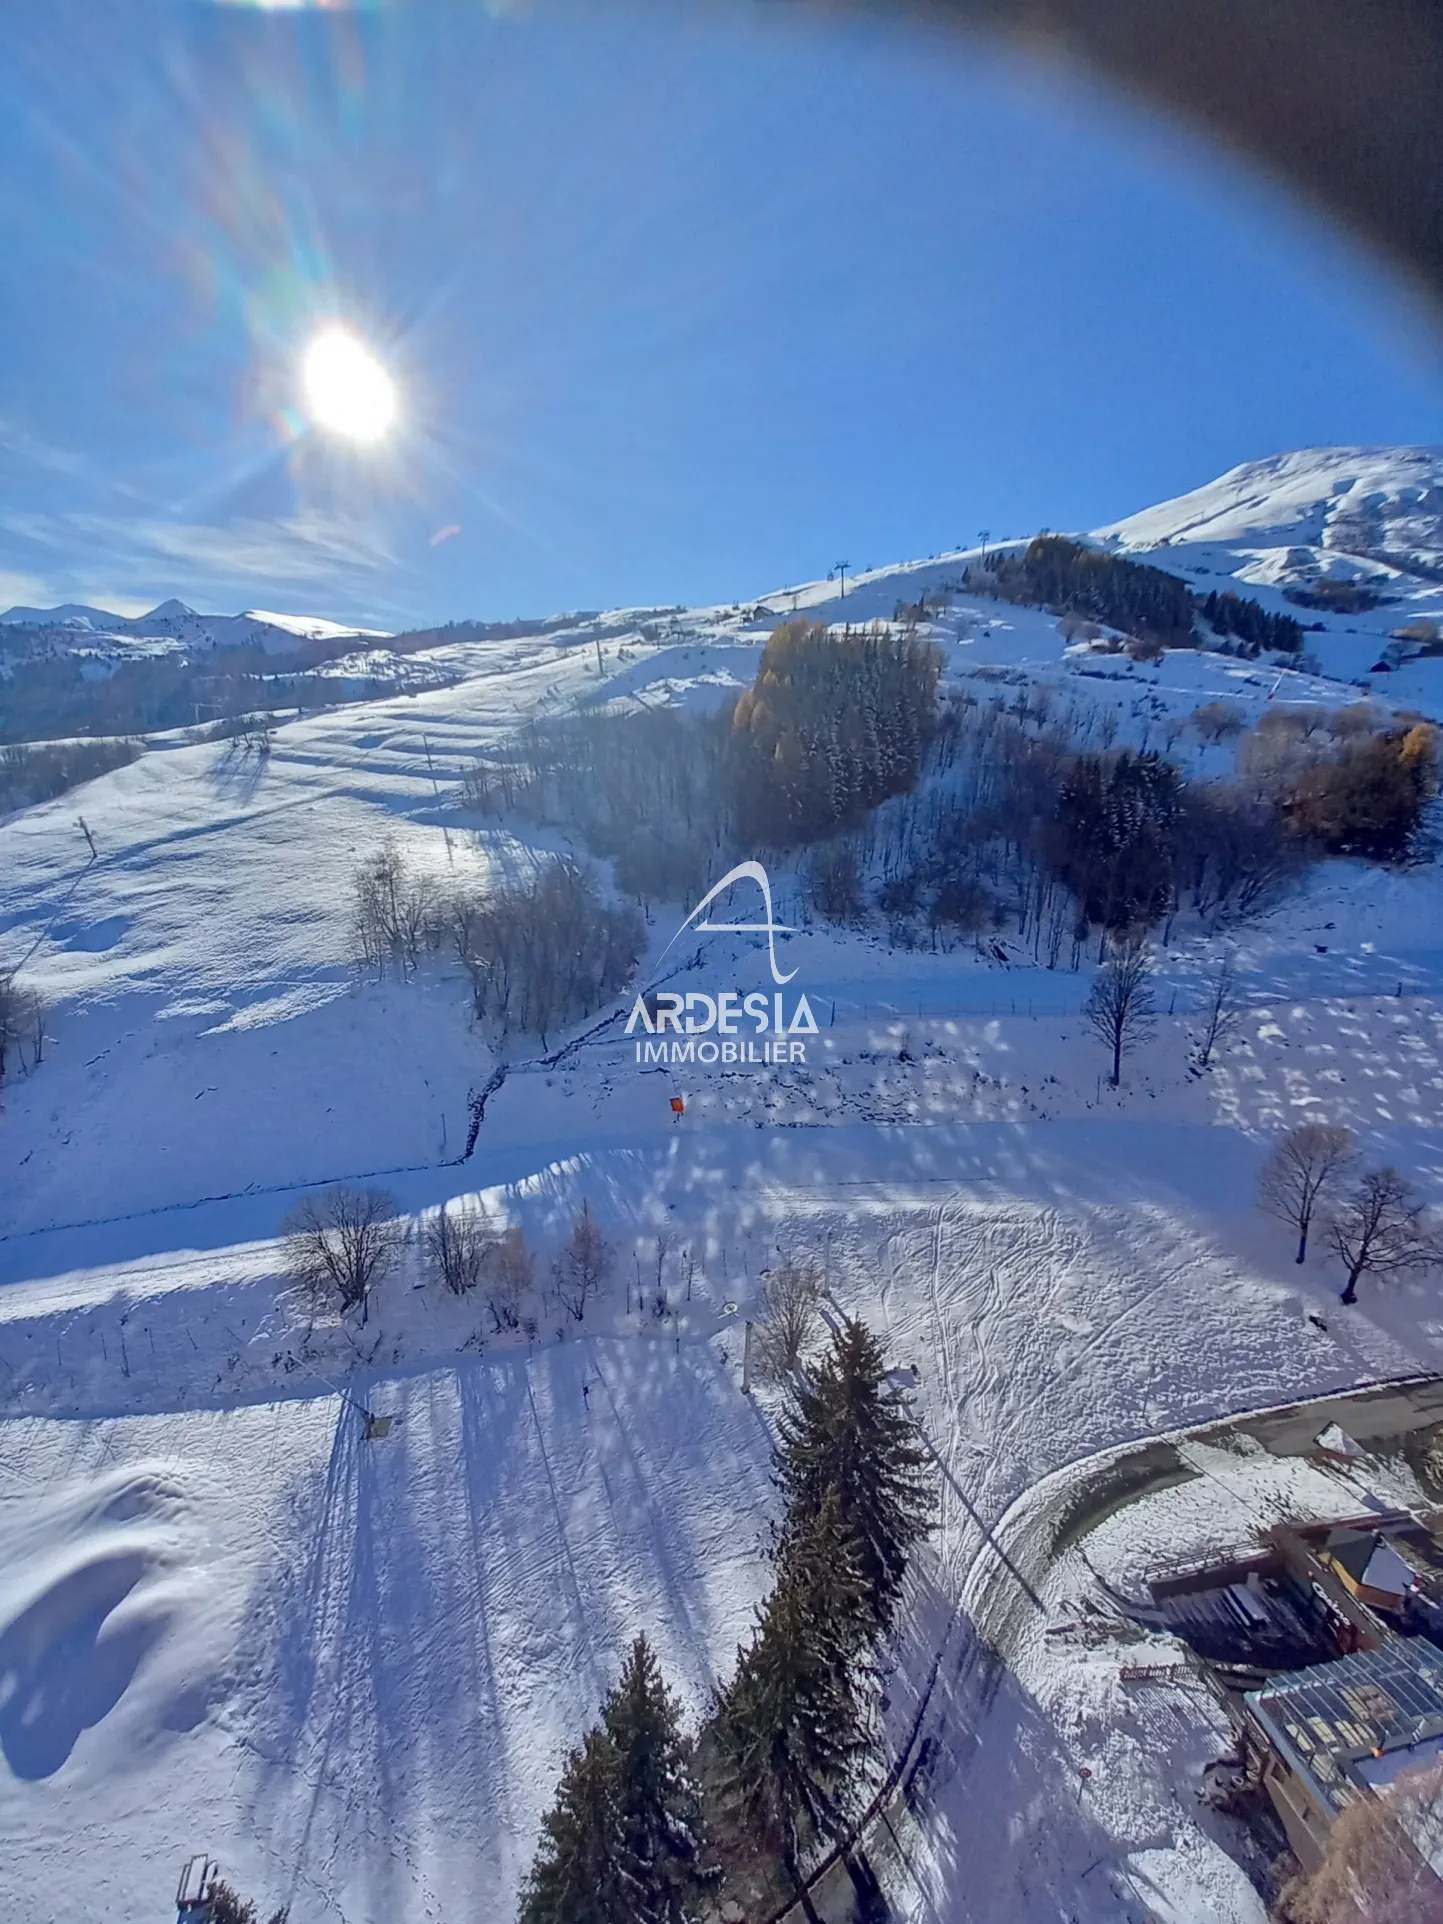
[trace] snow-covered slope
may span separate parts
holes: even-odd
[[[1426,700],[1443,674],[1443,659],[1418,660],[1416,637],[1405,645],[1410,658],[1399,667],[1387,643],[1402,630],[1443,629],[1443,448],[1313,448],[1243,464],[1205,486],[1098,530],[1095,538],[1185,578],[1200,596],[1214,589],[1251,596],[1273,612],[1288,612],[1308,627],[1307,650],[1328,672],[1352,680],[1372,678],[1395,699]],[[1331,608],[1325,598],[1351,589],[1363,591]]]
[[[1299,575],[1331,558],[1343,565],[1364,563],[1404,570],[1443,571],[1443,448],[1323,448],[1302,450],[1242,464],[1211,483],[1098,531],[1131,551],[1201,544],[1217,547],[1263,545],[1297,551]]]
[[[1325,1113],[1437,1193],[1443,1159],[1443,890],[1436,870],[1330,865],[1283,908],[1233,934],[1250,1004],[1211,1075],[1189,1072],[1188,1035],[1215,940],[1184,929],[1159,959],[1157,1033],[1114,1094],[1081,1010],[1090,971],[1035,967],[1013,941],[894,951],[872,932],[806,927],[782,940],[822,1023],[808,1062],[771,1071],[645,1068],[617,1029],[514,1046],[466,1162],[467,1101],[501,1066],[444,957],[409,985],[361,980],[349,959],[352,874],[389,837],[439,882],[519,872],[558,835],[465,813],[458,778],[527,719],[603,704],[707,708],[751,681],[768,630],[793,604],[831,621],[888,616],[926,591],[950,600],[929,622],[955,692],[1034,706],[1101,739],[1163,745],[1203,770],[1230,752],[1188,729],[1196,705],[1225,695],[1255,719],[1274,697],[1333,708],[1358,698],[1351,680],[1186,649],[1145,667],[1068,640],[1050,615],[964,594],[958,554],[712,610],[618,613],[531,636],[445,643],[423,657],[450,686],[286,722],[265,755],[236,744],[175,745],[0,824],[0,966],[19,961],[52,1005],[45,1061],[6,1084],[0,1120],[0,1915],[36,1924],[153,1924],[191,1851],[214,1853],[262,1905],[337,1924],[508,1918],[561,1757],[594,1712],[627,1638],[645,1629],[693,1713],[730,1666],[769,1576],[771,1406],[740,1393],[741,1327],[777,1254],[807,1258],[921,1375],[917,1407],[943,1470],[943,1514],[888,1681],[895,1742],[944,1647],[949,1687],[922,1728],[932,1758],[923,1835],[894,1901],[905,1924],[1135,1924],[1128,1866],[1194,1894],[1175,1915],[1251,1924],[1259,1914],[1192,1797],[1197,1732],[1175,1708],[1145,1796],[1106,1724],[1058,1712],[1034,1676],[1006,1675],[955,1608],[992,1532],[1042,1478],[1095,1451],[1182,1423],[1443,1362],[1434,1293],[1402,1284],[1341,1311],[1326,1249],[1298,1269],[1286,1234],[1252,1208],[1258,1161],[1280,1125]],[[575,1207],[588,1198],[618,1254],[611,1284],[578,1327],[537,1291],[534,1328],[508,1332],[424,1278],[417,1235],[426,1211],[463,1196],[526,1228],[543,1283]],[[412,1236],[365,1329],[312,1318],[287,1287],[278,1230],[296,1196],[338,1178],[392,1191]],[[737,933],[676,953],[690,984],[768,986],[766,944]],[[779,920],[799,923],[792,873],[778,867]],[[397,1419],[389,1437],[366,1441],[358,1404]],[[1206,552],[1234,558],[1261,535],[1239,526]],[[682,912],[653,908],[653,962]]]

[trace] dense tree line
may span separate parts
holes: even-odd
[[[966,585],[1008,599],[1043,606],[1076,619],[1090,620],[1159,645],[1188,647],[1197,641],[1195,622],[1199,614],[1218,634],[1236,637],[1252,652],[1268,648],[1296,654],[1302,648],[1303,630],[1294,617],[1271,614],[1254,600],[1226,591],[1212,591],[1200,602],[1185,582],[1164,570],[1057,535],[1039,535],[1019,554],[1003,551],[967,573]]]
[[[793,848],[862,818],[880,802],[916,783],[935,716],[941,657],[912,632],[877,628],[833,634],[822,625],[798,621],[781,625],[768,641],[752,688],[712,717],[696,717],[671,709],[575,716],[529,726],[507,750],[475,765],[463,788],[467,806],[486,816],[513,809],[579,833],[592,853],[614,860],[619,887],[642,900],[694,898],[739,849]]]
[[[1307,586],[1293,586],[1283,590],[1285,597],[1296,605],[1335,614],[1353,614],[1369,611],[1381,605],[1387,598],[1378,588],[1359,582],[1322,578]]]
[[[1086,618],[1126,632],[1154,637],[1170,646],[1191,646],[1194,640],[1194,599],[1186,583],[1160,569],[1114,555],[1058,535],[1038,535],[1021,554],[999,553],[983,568],[967,571],[967,585],[1011,599]]]
[[[1291,653],[1301,653],[1304,632],[1300,623],[1291,616],[1270,613],[1254,600],[1226,591],[1212,590],[1201,603],[1199,611],[1216,633],[1238,638],[1253,652],[1272,650]]]
[[[817,1915],[805,1884],[809,1862],[829,1845],[839,1845],[865,1918],[881,1911],[878,1881],[852,1832],[877,1735],[876,1648],[894,1626],[910,1551],[932,1525],[935,1501],[929,1456],[914,1421],[890,1385],[881,1348],[863,1324],[841,1323],[819,1364],[791,1372],[793,1399],[781,1421],[777,1472],[786,1500],[774,1588],[758,1612],[753,1634],[693,1746],[681,1730],[676,1708],[645,1639],[638,1639],[597,1722],[566,1762],[520,1906],[522,1924],[689,1924],[728,1891],[769,1898],[794,1893],[813,1924]]]
[[[885,805],[859,833],[818,851],[807,872],[807,897],[816,913],[844,923],[881,915],[895,947],[1008,930],[1047,966],[1078,965],[1090,930],[1120,932],[1164,921],[1186,908],[1210,927],[1251,914],[1273,900],[1306,863],[1308,847],[1290,831],[1278,799],[1236,781],[1187,782],[1177,765],[1155,751],[1079,747],[1070,721],[1017,713],[996,705],[953,703],[943,713],[927,760],[927,778],[916,793]]]
[[[134,761],[143,750],[140,743],[130,739],[6,746],[0,753],[0,815],[47,801],[86,781]]]
[[[753,687],[738,698],[732,718],[735,797],[739,832],[748,845],[788,848],[811,841],[844,824],[858,821],[881,802],[916,785],[935,710],[942,661],[936,649],[911,632],[880,627],[834,635],[823,624],[797,621],[781,625],[768,640]]]
[[[320,674],[314,671],[358,649],[354,635],[318,641],[299,638],[279,656],[252,645],[197,649],[192,655],[177,650],[102,663],[69,652],[75,636],[64,635],[67,651],[26,656],[19,649],[37,636],[34,629],[5,623],[0,629],[0,652],[15,655],[4,678],[5,700],[0,716],[0,743],[43,743],[54,737],[124,737],[179,729],[207,731],[196,739],[214,739],[238,732],[245,717],[284,707],[307,711],[396,694],[395,682]],[[433,643],[424,637],[393,637],[384,642],[387,654],[407,654]]]
[[[545,618],[487,622],[473,619],[452,620],[447,623],[418,630],[403,631],[388,640],[387,646],[401,652],[414,652],[461,642],[545,637],[599,619],[599,611],[582,610]]]
[[[110,663],[98,676],[92,664],[70,654],[16,660],[6,677],[0,742],[23,743],[64,736],[121,737],[204,725],[266,707],[324,708],[356,697],[339,678],[314,675],[308,671],[355,648],[354,638],[317,644],[298,640],[294,651],[276,658],[257,648],[216,648],[190,656],[173,652]]]
[[[631,715],[595,713],[530,728],[502,754],[476,766],[466,796],[483,813],[513,808],[579,831],[591,852],[613,859],[621,890],[642,900],[694,900],[740,849],[803,846],[798,880],[814,915],[846,927],[881,918],[894,946],[941,945],[1008,932],[1049,966],[1079,966],[1090,936],[1120,935],[1192,913],[1210,930],[1265,908],[1322,852],[1400,860],[1414,849],[1438,780],[1435,731],[1422,722],[1390,726],[1365,702],[1338,711],[1270,705],[1252,731],[1235,703],[1203,704],[1193,731],[1211,744],[1240,737],[1235,775],[1192,780],[1163,748],[1115,746],[1119,715],[1034,685],[988,701],[960,694],[935,708],[935,659],[909,633],[836,635],[794,622],[774,633],[752,689],[719,717],[697,718],[669,709]],[[1162,734],[1169,751],[1187,724],[1174,718]]]
[[[1178,764],[1157,750],[1080,746],[1077,717],[1034,708],[1020,697],[1014,704],[953,700],[938,718],[917,791],[883,805],[859,831],[820,846],[803,869],[806,897],[816,915],[849,926],[880,915],[895,946],[1011,931],[1041,962],[1078,964],[1090,931],[1119,935],[1191,913],[1213,929],[1267,908],[1321,853],[1352,853],[1380,860],[1405,859],[1417,846],[1438,781],[1436,730],[1422,721],[1386,729],[1365,705],[1339,711],[1270,709],[1242,744],[1235,777],[1187,780]],[[1211,739],[1224,731],[1207,716]]]
[[[1167,909],[1175,885],[1183,816],[1183,784],[1178,767],[1157,753],[1075,754],[1063,765],[1047,845],[1055,872],[1072,893],[1082,920],[1111,929],[1153,925]]]

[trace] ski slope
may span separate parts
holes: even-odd
[[[265,758],[222,744],[168,747],[0,826],[0,941],[53,1003],[47,1060],[5,1089],[0,1125],[0,1888],[5,1916],[134,1924],[163,1915],[182,1859],[207,1850],[265,1907],[292,1901],[294,1918],[385,1924],[509,1914],[557,1770],[638,1629],[647,1631],[693,1715],[729,1667],[769,1581],[771,1398],[741,1394],[742,1324],[779,1255],[823,1265],[838,1305],[866,1316],[918,1375],[917,1410],[942,1467],[942,1518],[889,1683],[891,1736],[904,1731],[947,1624],[948,1680],[932,1701],[933,1804],[897,1909],[916,1924],[1137,1917],[1142,1871],[1183,1917],[1256,1924],[1247,1889],[1183,1791],[1164,1831],[1151,1793],[1078,1801],[1086,1743],[1052,1695],[1003,1670],[955,1612],[988,1534],[1039,1480],[1096,1451],[1187,1423],[1443,1364],[1443,1323],[1432,1286],[1394,1286],[1343,1312],[1325,1251],[1298,1270],[1286,1234],[1251,1206],[1258,1164],[1278,1127],[1326,1114],[1443,1200],[1443,903],[1437,871],[1328,864],[1292,900],[1236,935],[1250,1009],[1211,1075],[1188,1073],[1188,1034],[1211,944],[1185,929],[1159,960],[1157,1032],[1114,1093],[1080,1011],[1088,976],[1036,967],[1012,947],[895,953],[867,933],[801,928],[783,948],[821,1023],[807,1062],[775,1073],[643,1070],[618,1024],[562,1054],[516,1048],[466,1162],[467,1099],[498,1067],[444,963],[407,986],[359,980],[348,958],[351,871],[389,836],[439,878],[515,874],[556,838],[465,816],[458,778],[525,718],[603,701],[711,704],[749,680],[790,591],[731,609],[611,615],[548,634],[435,649],[451,686],[286,723]],[[539,1303],[535,1330],[496,1334],[481,1305],[442,1299],[424,1280],[414,1234],[365,1327],[312,1321],[286,1284],[276,1232],[308,1186],[365,1178],[391,1190],[409,1221],[459,1195],[524,1228],[544,1270],[584,1197],[616,1248],[615,1275],[580,1327]],[[1049,615],[957,595],[932,626],[953,684],[986,695],[1047,687],[1055,704],[1209,765],[1183,722],[1201,700],[1355,700],[1348,661],[1323,674],[1176,650],[1148,669],[1068,644]],[[871,619],[960,574],[961,556],[795,591],[819,619]],[[764,942],[712,937],[692,980],[769,987]],[[1407,669],[1409,700],[1443,713],[1428,661]],[[1211,542],[1253,543],[1255,522],[1209,523]],[[365,1441],[361,1407],[394,1418],[390,1436]],[[657,956],[681,913],[652,928]]]

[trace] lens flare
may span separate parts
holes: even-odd
[[[302,365],[302,379],[309,415],[320,427],[359,443],[379,440],[393,424],[397,407],[396,385],[376,357],[348,331],[334,326],[318,334],[307,346]]]

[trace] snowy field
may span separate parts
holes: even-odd
[[[1002,1668],[957,1609],[991,1532],[1041,1479],[1114,1444],[1375,1379],[1443,1369],[1443,1316],[1428,1284],[1371,1289],[1348,1311],[1325,1251],[1296,1268],[1286,1232],[1252,1207],[1258,1167],[1277,1129],[1322,1115],[1443,1199],[1443,891],[1437,869],[1326,865],[1289,902],[1234,934],[1249,1010],[1209,1075],[1188,1069],[1200,979],[1217,946],[1183,926],[1158,960],[1159,1027],[1112,1092],[1102,1049],[1079,1016],[1088,978],[1004,951],[891,952],[874,936],[808,928],[784,944],[821,1024],[807,1062],[770,1073],[643,1069],[618,1023],[553,1062],[520,1048],[464,1163],[468,1097],[497,1067],[444,966],[405,986],[357,980],[346,919],[353,866],[390,836],[438,877],[513,873],[555,838],[475,824],[458,805],[459,776],[527,717],[603,700],[709,703],[747,683],[788,594],[732,610],[598,621],[552,635],[437,649],[452,687],[285,724],[267,760],[221,745],[168,748],[0,825],[0,942],[53,1003],[46,1061],[4,1089],[0,1176],[0,1912],[31,1923],[162,1918],[182,1859],[207,1850],[264,1903],[347,1924],[507,1916],[557,1770],[638,1629],[648,1632],[693,1713],[729,1666],[769,1580],[771,1410],[740,1392],[741,1325],[779,1256],[816,1260],[840,1305],[865,1315],[920,1377],[917,1408],[942,1467],[943,1527],[923,1566],[894,1689],[900,1726],[946,1637],[933,1709],[933,1806],[895,1903],[915,1923],[1139,1919],[1146,1878],[1170,1924],[1256,1924],[1256,1899],[1179,1792],[1078,1800],[1076,1706],[1063,1690]],[[437,1299],[412,1241],[365,1328],[309,1324],[284,1281],[276,1231],[305,1187],[363,1177],[390,1189],[409,1218],[459,1195],[524,1228],[545,1266],[584,1197],[619,1250],[615,1277],[579,1332],[555,1311],[498,1338],[481,1307]],[[934,626],[954,686],[1009,695],[1029,686],[1206,765],[1183,723],[1202,700],[1347,702],[1377,655],[1378,632],[1322,637],[1319,675],[1190,651],[1145,668],[1069,645],[1047,615],[956,595]],[[960,574],[962,556],[796,592],[823,619],[871,619]],[[715,937],[703,965],[725,983],[767,985],[765,944]],[[1397,698],[1443,715],[1443,660],[1400,670]],[[365,1441],[359,1404],[395,1420],[389,1437]]]

